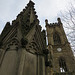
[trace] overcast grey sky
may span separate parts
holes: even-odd
[[[50,23],[51,22],[56,22],[57,17],[60,17],[56,15],[58,15],[60,11],[62,11],[66,9],[67,6],[68,8],[68,5],[70,1],[71,0],[32,0],[35,4],[35,9],[37,13],[38,17],[40,21],[40,25],[44,28],[45,26],[45,19],[48,19]],[[12,22],[12,20],[14,20],[19,13],[23,10],[24,7],[25,9],[26,4],[30,1],[28,0],[0,0],[0,32],[1,32],[5,25],[5,23],[9,21]]]

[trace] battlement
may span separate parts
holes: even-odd
[[[47,18],[45,21],[46,26],[53,27],[54,26],[58,26],[62,25],[61,19],[59,18],[57,18],[57,21],[59,22],[54,23],[50,23],[49,25]]]

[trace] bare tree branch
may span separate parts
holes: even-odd
[[[70,43],[71,43],[72,50],[75,51],[75,6],[72,4],[75,4],[75,0],[74,3],[69,4],[71,5],[69,9],[67,9],[64,13],[60,12],[60,15],[63,22],[65,24],[64,27],[67,33],[66,34],[68,38]]]

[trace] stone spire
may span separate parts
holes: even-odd
[[[18,13],[17,19],[18,18],[20,25],[21,31],[24,37],[25,36],[26,36],[30,30],[34,25],[38,25],[39,24],[39,20],[37,19],[38,15],[37,17],[35,9],[34,7],[35,3],[33,1],[29,0],[29,2],[25,8],[24,8],[22,12],[21,11],[19,15]]]
[[[37,17],[35,9],[34,7],[35,3],[33,1],[29,0],[29,2],[25,8],[25,10],[24,8],[22,12],[19,13],[21,14],[18,14],[17,18],[18,16],[22,17],[22,21],[24,17],[24,23],[26,18],[28,22],[29,21],[31,23],[39,19],[37,19],[38,15]]]

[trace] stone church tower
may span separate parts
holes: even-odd
[[[75,73],[75,63],[73,54],[71,49],[70,44],[67,39],[66,35],[63,28],[63,24],[61,23],[61,19],[60,18],[56,19],[58,20],[58,23],[54,23],[48,24],[48,20],[47,19],[45,20],[46,26],[47,36],[48,40],[48,44],[47,49],[49,50],[49,54],[47,55],[48,59],[48,64],[46,68],[46,71],[47,75],[75,75],[74,71]]]
[[[59,74],[66,75],[75,75],[74,73],[75,71],[75,63],[71,48],[69,43],[66,37],[65,33],[63,29],[63,26],[61,22],[60,18],[58,18],[58,23],[48,24],[48,20],[44,21],[46,22],[46,31],[45,30],[41,30],[41,26],[39,24],[39,20],[37,19],[38,15],[37,17],[34,7],[34,2],[33,2],[30,0],[29,2],[23,11],[17,16],[16,20],[12,21],[12,24],[9,23],[11,22],[7,22],[0,36],[0,75],[61,75]],[[46,44],[46,32],[47,32],[48,43],[48,47]]]

